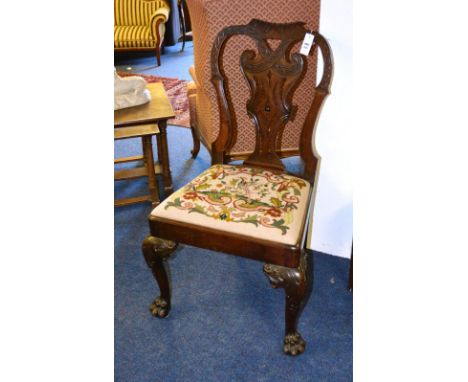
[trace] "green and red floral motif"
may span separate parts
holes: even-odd
[[[254,225],[280,229],[283,235],[287,232],[293,219],[293,210],[297,209],[297,205],[300,201],[301,191],[306,185],[306,181],[284,174],[275,174],[269,171],[245,167],[225,165],[214,165],[171,197],[164,208],[174,207],[192,213],[199,213],[214,219],[238,223],[250,223]]]

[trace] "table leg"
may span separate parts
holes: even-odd
[[[158,122],[158,124],[160,133],[156,135],[157,143],[158,155],[158,159],[160,164],[162,168],[162,174],[164,186],[165,194],[166,197],[170,195],[173,191],[172,178],[170,168],[168,149],[167,136],[166,132],[167,124],[167,120],[162,120]]]
[[[157,180],[155,173],[153,153],[151,135],[142,137],[143,149],[144,160],[147,168],[148,174],[148,181],[150,196],[152,203],[153,207],[157,206],[160,202],[159,191]]]
[[[146,165],[146,161],[145,152],[144,141],[143,136],[141,141],[142,147],[142,153],[143,157],[142,162],[143,160],[143,165],[147,166]]]
[[[184,1],[180,0],[178,2],[178,8],[180,24],[182,31],[182,45],[181,52],[185,51],[184,50],[186,39],[186,31],[185,20],[185,16],[183,8],[183,2]]]

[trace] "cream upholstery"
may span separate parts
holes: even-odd
[[[203,226],[207,226],[214,229],[291,245],[298,244],[308,209],[310,194],[310,184],[302,179],[289,175],[284,174],[276,175],[270,171],[240,166],[222,165],[214,165],[180,189],[174,193],[152,211],[151,215],[172,220]]]

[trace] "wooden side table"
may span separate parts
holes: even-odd
[[[114,111],[114,140],[133,138],[142,138],[143,155],[115,159],[114,164],[143,160],[145,165],[140,167],[115,171],[113,180],[128,180],[147,176],[149,185],[149,195],[140,196],[116,200],[114,202],[114,206],[120,206],[147,201],[151,201],[154,207],[160,203],[159,189],[156,175],[162,175],[165,192],[166,196],[173,192],[172,178],[170,170],[166,128],[168,119],[175,117],[174,112],[161,82],[147,85],[153,99],[146,104],[130,108]],[[156,136],[158,157],[158,161],[154,163],[152,140],[152,135]]]

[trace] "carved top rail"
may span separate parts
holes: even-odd
[[[276,152],[280,148],[283,131],[288,121],[294,118],[296,108],[292,103],[293,95],[303,78],[307,69],[307,59],[299,53],[291,53],[292,48],[309,32],[302,22],[283,24],[274,24],[255,19],[246,25],[236,25],[225,28],[217,35],[211,52],[212,80],[217,93],[220,116],[220,130],[219,135],[213,146],[213,163],[224,163],[224,153],[232,148],[235,143],[234,122],[235,115],[230,101],[228,85],[223,66],[223,55],[227,40],[236,35],[247,35],[255,41],[257,50],[245,50],[240,57],[240,68],[250,87],[250,98],[247,104],[247,113],[254,122],[256,130],[256,150],[246,159],[245,164],[284,171],[284,166]],[[317,161],[313,151],[312,142],[313,133],[323,101],[329,93],[333,70],[331,51],[327,41],[317,32],[310,32],[315,36],[310,54],[320,48],[323,59],[323,74],[320,82],[315,89],[315,94],[301,133],[300,154],[304,164],[304,172],[303,177],[313,183]],[[279,40],[279,46],[273,50],[269,44],[268,40]]]

